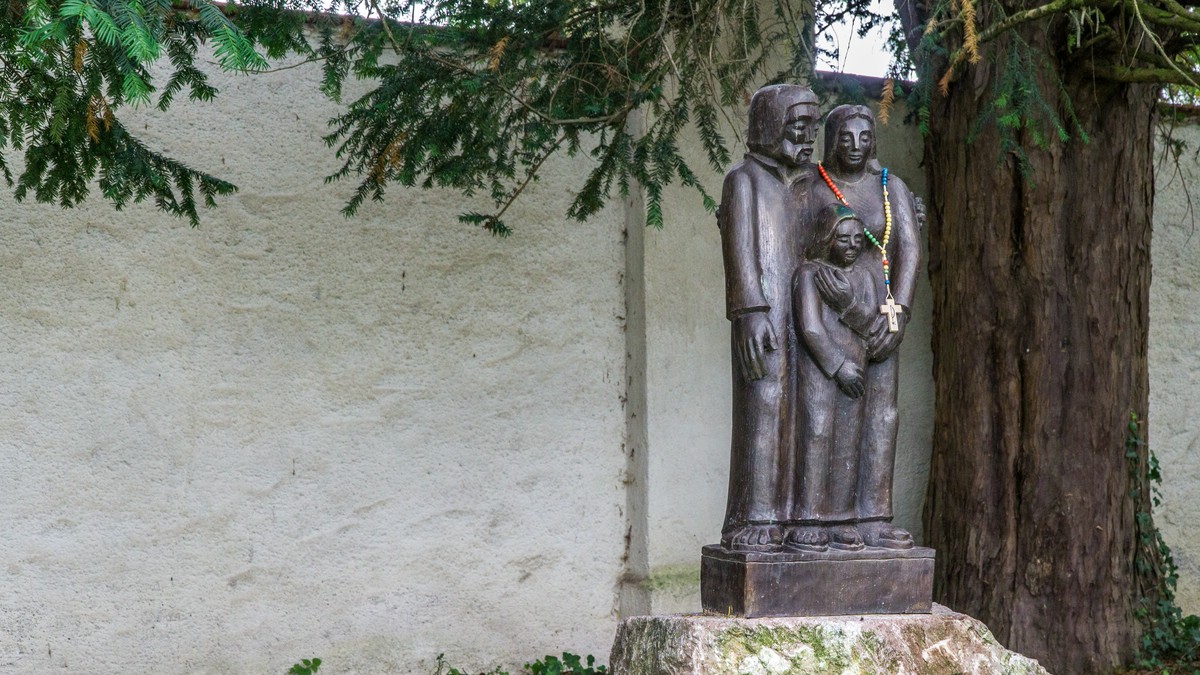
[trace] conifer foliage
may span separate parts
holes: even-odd
[[[28,196],[69,207],[83,200],[95,186],[118,208],[128,203],[150,199],[162,210],[197,222],[197,201],[211,206],[217,196],[234,191],[233,185],[162,155],[132,136],[116,114],[125,105],[151,103],[155,90],[147,67],[164,55],[175,66],[174,74],[158,92],[157,105],[165,108],[185,88],[192,99],[209,100],[216,93],[194,62],[201,40],[213,38],[222,66],[234,69],[259,68],[265,63],[217,6],[204,0],[197,0],[190,15],[181,15],[162,2],[98,2],[73,0],[57,3],[34,0],[28,4],[14,0],[0,7],[0,68],[0,172],[18,200]],[[16,172],[11,161],[16,154],[24,159]]]
[[[344,212],[352,216],[366,199],[382,200],[389,184],[447,187],[490,198],[493,208],[460,216],[499,235],[510,232],[503,215],[555,152],[591,154],[595,164],[568,211],[582,221],[636,181],[647,193],[647,224],[661,226],[661,189],[675,180],[695,188],[710,210],[716,206],[679,150],[678,135],[690,123],[699,131],[709,165],[722,172],[730,160],[730,138],[741,126],[724,116],[763,83],[779,80],[808,81],[826,27],[847,16],[855,16],[862,32],[886,19],[872,12],[869,0],[828,3],[726,0],[255,0],[220,5],[209,0],[8,0],[0,28],[0,170],[18,197],[74,205],[96,187],[116,206],[151,198],[161,209],[197,221],[197,202],[209,205],[235,186],[158,153],[133,137],[119,119],[125,105],[154,105],[165,110],[180,94],[204,102],[216,96],[197,55],[201,43],[210,42],[221,68],[252,73],[291,53],[323,64],[322,91],[344,105],[325,139],[343,164],[331,178],[358,181]],[[1013,8],[974,0],[930,1],[902,0],[896,4],[907,29],[895,46],[911,54],[922,75],[915,102],[926,130],[930,102],[987,53],[1006,83],[980,121],[1034,136],[1040,144],[1086,136],[1067,104],[1065,117],[1052,112],[1063,92],[1042,90],[1030,73],[1041,66],[1017,36],[1017,28],[1065,21],[1071,26],[1060,49],[1100,78],[1194,86],[1199,19],[1187,1],[1056,0]],[[374,83],[366,94],[343,103],[341,87],[349,76]],[[149,66],[159,60],[170,66],[156,82]],[[24,154],[24,167],[14,176],[7,160]],[[892,70],[908,72],[903,59]]]
[[[866,28],[882,20],[858,0],[814,16],[812,8],[785,0],[763,3],[723,0],[443,0],[432,2],[384,0],[258,0],[221,6],[205,0],[11,0],[0,36],[0,54],[5,72],[0,97],[0,161],[24,152],[25,167],[15,179],[15,196],[73,205],[86,196],[96,178],[105,197],[118,206],[150,197],[165,210],[197,221],[196,200],[209,204],[234,186],[165,157],[137,141],[119,121],[123,106],[153,104],[165,109],[182,93],[201,102],[216,96],[197,55],[200,43],[210,41],[223,69],[252,72],[289,53],[322,63],[324,93],[344,104],[325,140],[343,164],[329,180],[357,180],[357,188],[343,211],[352,216],[366,199],[382,200],[389,184],[447,187],[491,198],[491,210],[462,214],[461,219],[502,235],[510,231],[502,216],[554,153],[591,154],[595,164],[570,205],[569,216],[584,221],[616,193],[625,194],[635,180],[647,194],[647,224],[662,225],[661,190],[674,180],[697,189],[710,211],[716,206],[679,150],[678,133],[691,123],[699,130],[709,165],[721,172],[730,161],[728,130],[738,130],[723,111],[741,105],[764,81],[808,78],[816,52],[814,36],[845,14],[858,14]],[[368,93],[342,102],[343,84],[349,77],[371,82]],[[170,73],[156,82],[148,66],[163,59]]]

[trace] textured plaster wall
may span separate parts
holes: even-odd
[[[1175,128],[1174,135],[1187,144],[1178,166],[1165,156],[1156,168],[1157,189],[1152,247],[1153,273],[1150,302],[1150,380],[1149,442],[1160,463],[1163,472],[1162,505],[1154,515],[1179,568],[1178,601],[1186,613],[1200,613],[1200,538],[1196,532],[1200,521],[1200,404],[1200,316],[1193,310],[1200,291],[1195,261],[1200,254],[1200,216],[1195,212],[1200,176],[1200,127],[1193,124]]]
[[[225,94],[216,106],[181,106],[170,116],[140,115],[130,124],[149,144],[234,180],[242,189],[194,229],[142,206],[118,214],[100,200],[70,211],[0,199],[0,373],[0,497],[4,518],[0,563],[0,671],[17,673],[282,672],[301,657],[321,656],[330,672],[428,673],[438,652],[465,669],[517,663],[562,649],[606,655],[613,635],[625,533],[623,209],[618,204],[583,227],[562,216],[587,162],[558,161],[510,217],[517,234],[504,241],[454,221],[470,205],[458,194],[397,190],[350,221],[337,213],[353,186],[321,184],[337,165],[319,139],[334,108],[316,93],[318,72],[304,68],[241,79],[217,78]]]
[[[645,274],[649,447],[649,565],[653,607],[656,612],[682,612],[699,610],[699,552],[702,545],[718,542],[725,509],[729,467],[731,404],[729,324],[724,315],[724,286],[720,242],[715,216],[705,211],[696,192],[680,188],[670,191],[664,211],[666,228],[646,235]],[[928,277],[923,274],[918,285],[913,317],[901,349],[901,399],[895,495],[896,522],[920,536],[920,519],[927,473],[933,408]],[[924,193],[924,174],[919,165],[922,144],[916,129],[899,123],[904,114],[898,111],[889,126],[880,126],[879,157],[919,195]],[[710,170],[697,138],[692,141],[689,161],[715,199],[720,195],[722,174]],[[736,159],[746,150],[740,141],[731,145]]]

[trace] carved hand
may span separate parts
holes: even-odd
[[[902,342],[908,319],[908,309],[906,306],[903,312],[898,315],[899,332],[891,332],[887,330],[887,323],[885,319],[868,341],[868,354],[871,361],[876,362],[883,362],[892,355]]]
[[[838,371],[834,374],[834,378],[841,390],[848,396],[854,399],[860,398],[865,392],[865,387],[861,370],[858,366],[847,360],[841,366]]]
[[[823,301],[840,314],[848,308],[853,301],[853,292],[850,284],[843,273],[831,268],[821,266],[815,271],[814,282]]]
[[[734,318],[732,324],[734,348],[734,357],[744,378],[748,381],[760,379],[766,375],[768,370],[765,352],[775,351],[778,347],[777,337],[766,312],[750,312]]]

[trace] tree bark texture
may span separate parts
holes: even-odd
[[[1051,142],[1040,149],[1027,128],[1016,131],[1017,145],[1027,153],[1027,175],[994,123],[977,124],[994,100],[1007,37],[993,42],[979,64],[963,70],[944,97],[934,93],[925,159],[931,194],[929,245],[933,303],[936,405],[933,453],[924,520],[927,543],[938,551],[935,600],[984,621],[1007,647],[1034,657],[1054,673],[1102,673],[1131,660],[1139,639],[1135,514],[1146,496],[1130,497],[1141,482],[1132,477],[1124,446],[1131,411],[1144,418],[1148,392],[1147,358],[1155,87],[1099,82],[1059,53],[1066,37],[1044,24],[1022,29],[1021,36],[1045,62],[1032,72],[1049,104],[1066,120],[1057,75],[1091,141]]]

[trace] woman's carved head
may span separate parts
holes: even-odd
[[[842,174],[860,173],[865,170],[869,170],[873,173],[879,173],[880,169],[876,156],[876,127],[874,115],[868,107],[860,105],[843,105],[835,108],[827,114],[825,122],[824,155],[823,163]]]

